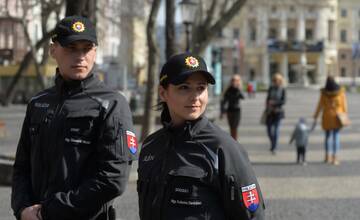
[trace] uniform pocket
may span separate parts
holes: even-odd
[[[206,187],[201,183],[201,179],[207,176],[207,173],[203,170],[199,168],[193,167],[180,167],[180,168],[172,170],[168,173],[168,187],[167,185],[168,191],[166,201],[168,205],[177,207],[196,208],[203,206],[203,195],[205,195],[204,191],[206,191]]]
[[[93,110],[89,111],[75,112],[69,112],[66,118],[66,122],[64,140],[66,145],[78,147],[85,146],[89,146],[93,143],[96,138],[96,120],[100,112]]]
[[[178,220],[182,219],[221,220],[225,219],[223,216],[224,212],[222,206],[221,200],[217,191],[210,183],[205,180],[208,174],[205,170],[195,167],[182,167],[175,170],[171,170],[168,174],[168,179],[167,188],[163,205],[164,209],[164,219],[169,219]]]

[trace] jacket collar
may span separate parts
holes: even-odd
[[[81,80],[74,80],[68,81],[63,78],[60,73],[58,68],[56,69],[55,84],[56,90],[61,93],[75,94],[76,93],[81,92],[91,87],[97,83],[98,83],[98,81],[93,72],[91,71],[87,77],[85,79]]]
[[[185,122],[184,124],[180,126],[174,127],[172,123],[169,123],[165,122],[164,125],[164,129],[166,130],[176,138],[180,138],[184,140],[192,140],[194,136],[195,136],[207,125],[208,121],[207,117],[203,115],[198,118],[199,119],[186,121]]]
[[[321,91],[324,95],[331,96],[335,96],[340,94],[346,91],[345,90],[345,89],[341,87],[337,90],[333,91],[329,91],[324,88],[321,89]]]

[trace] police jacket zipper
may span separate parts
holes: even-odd
[[[45,171],[45,184],[46,182],[45,189],[46,189],[44,197],[47,198],[49,195],[50,176],[52,165],[56,166],[56,164],[52,164],[57,162],[56,158],[52,157],[54,156],[54,152],[59,146],[59,132],[63,129],[58,127],[61,123],[59,123],[59,112],[60,114],[63,107],[63,106],[65,98],[65,94],[62,92],[60,95],[59,101],[56,107],[51,120],[49,123],[49,127],[52,131],[56,131],[55,135],[54,135],[52,140],[48,140],[48,146],[53,146],[53,147],[46,149],[47,155],[48,153],[47,159],[48,157],[47,162],[44,167]],[[53,144],[49,143],[54,140]],[[52,175],[56,175],[55,173]]]

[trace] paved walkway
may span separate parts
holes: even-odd
[[[324,140],[324,134],[319,123],[315,130],[310,137],[307,155],[308,166],[295,165],[295,147],[288,144],[291,133],[299,117],[304,116],[311,125],[313,116],[319,96],[318,91],[306,90],[289,90],[286,108],[286,118],[282,121],[281,134],[279,149],[276,155],[271,155],[269,151],[269,143],[266,137],[265,127],[259,125],[259,118],[263,109],[265,94],[261,94],[254,100],[246,100],[243,104],[243,120],[239,134],[241,143],[246,147],[260,182],[267,206],[267,219],[279,220],[283,219],[298,220],[310,219],[323,220],[337,220],[341,219],[352,220],[360,219],[360,211],[358,207],[360,203],[360,150],[359,146],[360,140],[359,132],[360,128],[360,115],[358,109],[360,109],[360,96],[356,94],[348,94],[349,111],[353,124],[341,131],[341,139],[342,149],[340,153],[341,166],[333,166],[322,163],[324,156],[323,144]]]
[[[341,131],[341,140],[342,146],[340,157],[342,162],[340,166],[333,166],[322,163],[324,157],[323,150],[324,134],[319,125],[311,135],[307,154],[308,166],[295,165],[295,147],[288,145],[289,138],[295,123],[300,116],[306,117],[310,123],[320,92],[312,90],[288,90],[288,101],[286,107],[286,117],[282,122],[280,143],[277,155],[271,155],[269,151],[269,144],[265,131],[265,127],[259,124],[259,119],[264,106],[265,94],[258,94],[256,99],[248,99],[243,102],[243,117],[239,133],[239,141],[244,145],[248,152],[261,186],[266,201],[267,211],[267,220],[343,220],[360,220],[360,211],[358,207],[360,203],[360,112],[360,94],[348,94],[349,110],[353,124]],[[0,138],[0,152],[9,155],[14,153],[23,115],[25,111],[24,107],[14,106],[8,109],[0,108],[0,120],[4,119],[9,128],[10,135],[6,138]],[[116,200],[115,205],[118,211],[118,218],[124,220],[138,220],[137,213],[137,199],[135,183],[136,175],[136,164],[132,171],[130,183],[124,195]],[[0,220],[12,220],[9,203],[10,189],[6,187],[0,187]],[[215,122],[227,130],[226,121],[217,121]],[[137,134],[141,130],[137,126]]]

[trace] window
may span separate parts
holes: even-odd
[[[344,67],[341,68],[341,73],[340,73],[342,77],[345,77],[346,75],[346,68]]]
[[[271,10],[274,14],[275,12],[276,14],[277,8],[276,6],[272,6],[271,9]]]
[[[234,39],[238,39],[240,36],[240,32],[238,28],[234,28],[233,31],[233,37]]]
[[[294,41],[296,37],[295,34],[295,29],[293,28],[288,28],[287,31],[287,36],[289,41]]]
[[[346,43],[347,41],[347,31],[345,30],[341,30],[340,37],[340,39],[342,43]]]
[[[257,34],[256,31],[256,19],[249,19],[248,23],[249,29],[249,41],[252,42],[256,41]]]
[[[252,41],[256,41],[256,29],[254,28],[252,28],[250,32],[250,40]]]
[[[347,17],[347,10],[345,9],[341,9],[341,17]]]
[[[292,4],[289,9],[290,9],[291,12],[295,12],[295,8]]]
[[[236,74],[238,73],[239,68],[237,64],[234,64],[233,67],[233,73]]]
[[[277,39],[278,33],[277,34],[277,29],[272,27],[273,28],[269,28],[269,39]]]
[[[346,55],[347,54],[343,53],[340,55],[341,59],[344,59],[342,60],[346,59]]]
[[[222,28],[217,34],[218,39],[219,38],[222,38],[223,36]]]
[[[306,40],[313,40],[313,29],[306,29],[305,36]]]

